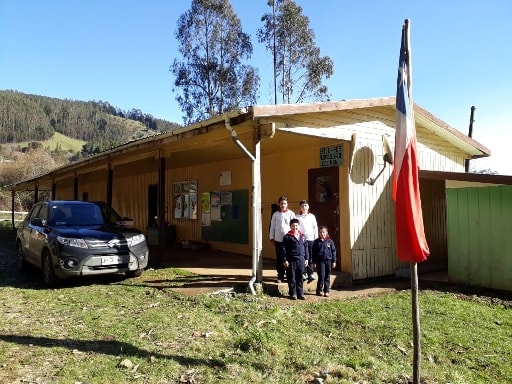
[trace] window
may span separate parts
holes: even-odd
[[[185,182],[177,182],[173,183],[174,201],[174,218],[197,219],[197,181],[187,181]]]

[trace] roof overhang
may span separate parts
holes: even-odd
[[[482,174],[473,173],[451,172],[420,170],[419,175],[420,179],[436,180],[447,181],[459,181],[481,183],[503,185],[512,185],[512,176],[504,175]]]
[[[337,125],[349,125],[362,116],[373,116],[377,119],[386,121],[391,126],[395,126],[396,102],[396,97],[386,97],[382,98],[347,100],[333,102],[323,102],[319,103],[270,105],[255,106],[248,108],[253,120],[261,119],[279,121],[294,121],[294,115],[297,119],[295,126],[319,127],[331,127]],[[457,130],[418,105],[414,103],[415,119],[416,124],[429,130],[446,141],[468,154],[470,158],[490,157],[491,151],[483,145]],[[324,137],[339,138],[335,132],[326,130],[317,132]],[[342,139],[347,140],[349,135],[345,133]],[[306,129],[300,133],[307,134]]]
[[[359,124],[370,117],[383,122],[393,128],[395,124],[395,97],[298,104],[258,105],[220,115],[213,118],[165,133],[130,142],[54,170],[45,175],[26,180],[10,188],[20,190],[30,187],[50,188],[54,180],[64,177],[69,177],[97,169],[109,169],[118,165],[149,157],[160,158],[169,158],[169,167],[178,167],[222,160],[248,158],[233,142],[235,137],[226,127],[233,127],[238,139],[251,151],[255,139],[273,138],[269,140],[262,140],[261,151],[262,155],[282,150],[283,146],[299,148],[314,144],[327,145],[334,140],[350,141]],[[417,105],[414,106],[416,124],[426,128],[458,148],[472,158],[485,157],[490,155],[489,149],[458,131]],[[346,130],[332,129],[345,126]]]

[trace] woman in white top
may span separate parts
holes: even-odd
[[[313,269],[312,254],[312,249],[313,243],[318,237],[318,228],[317,221],[315,215],[309,212],[309,202],[306,200],[301,200],[299,204],[300,204],[300,212],[295,216],[299,221],[300,226],[300,230],[305,236],[308,247],[309,252],[309,256],[308,265],[306,269],[304,279],[311,281],[315,280]]]

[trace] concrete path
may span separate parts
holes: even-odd
[[[225,291],[231,289],[239,291],[245,290],[249,291],[249,282],[252,276],[252,257],[245,255],[236,254],[212,250],[200,250],[184,249],[177,246],[170,247],[150,247],[150,265],[156,268],[163,267],[176,267],[204,277],[180,288],[172,288],[177,292],[188,295],[206,294]],[[331,280],[331,292],[328,298],[316,296],[316,281],[304,283],[306,300],[320,300],[343,299],[380,294],[411,288],[409,279],[397,277],[392,277],[372,280],[363,284],[353,284],[346,274],[335,270]],[[272,296],[280,297],[288,299],[288,288],[286,283],[276,284],[275,259],[263,259],[262,284],[264,292]]]

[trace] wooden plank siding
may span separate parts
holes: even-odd
[[[147,234],[148,218],[148,186],[153,185],[158,183],[158,176],[159,160],[152,157],[129,163],[116,165],[113,170],[114,180],[112,188],[112,207],[122,215],[134,219],[134,226],[138,228]]]
[[[391,178],[392,168],[388,165],[376,180],[374,185],[369,185],[369,178],[377,175],[383,167],[383,161],[378,159],[375,165],[376,157],[382,159],[383,152],[382,147],[382,141],[378,144],[374,141],[356,149],[350,175],[350,194],[349,198],[351,211],[350,220],[351,234],[350,238],[352,251],[352,279],[357,280],[380,276],[392,275],[401,264],[395,256],[394,239],[394,205],[391,195]]]
[[[365,122],[363,130],[358,125],[356,147],[354,152],[350,174],[350,216],[352,259],[352,279],[357,280],[390,275],[394,274],[395,270],[406,265],[396,257],[394,204],[391,193],[391,179],[393,167],[388,165],[384,169],[382,136],[386,136],[392,147],[394,146],[394,129],[381,122]],[[446,226],[441,223],[445,219],[444,183],[426,183],[422,191],[425,232],[434,256],[428,263],[445,262],[447,258],[446,239]],[[417,144],[419,156],[419,165],[421,169],[427,169],[453,171],[462,171],[464,166],[463,154],[454,147],[440,142],[429,130],[419,128],[417,133],[422,141]],[[370,185],[369,180],[376,177],[383,168],[383,172],[375,181],[375,185]],[[423,135],[429,137],[425,141]]]
[[[446,192],[447,210],[448,266],[448,277],[450,282],[489,288],[508,290],[512,290],[512,238],[509,233],[512,226],[512,185],[497,185],[493,186],[479,185],[471,187],[447,188]]]
[[[73,175],[68,176],[70,177],[60,179],[55,181],[55,199],[69,199],[69,200],[73,199],[74,195],[74,179]]]
[[[420,190],[423,216],[426,239],[430,250],[430,254],[427,260],[423,264],[438,264],[447,266],[448,255],[447,244],[446,217],[446,208],[445,185],[443,181],[436,180],[420,179]]]
[[[108,176],[108,171],[106,168],[98,170],[88,173],[78,174],[78,198],[81,200],[86,192],[89,201],[107,201],[107,191],[106,184]]]

